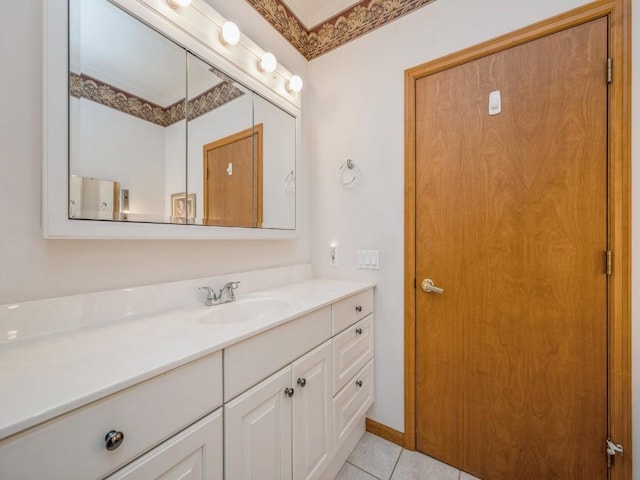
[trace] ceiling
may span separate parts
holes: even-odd
[[[293,13],[294,13],[307,29],[310,29],[360,2],[358,0],[282,0]]]

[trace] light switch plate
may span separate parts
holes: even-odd
[[[331,246],[329,250],[329,263],[328,263],[330,267],[336,267],[338,266],[337,257],[337,247],[335,246]]]
[[[358,256],[357,261],[357,269],[370,269],[379,270],[379,250],[358,250],[357,253]]]

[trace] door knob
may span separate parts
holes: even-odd
[[[422,282],[421,286],[423,290],[424,291],[428,293],[435,293],[442,294],[444,293],[444,289],[437,287],[431,279],[424,279]]]

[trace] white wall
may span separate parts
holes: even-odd
[[[307,144],[312,160],[311,183],[312,251],[314,275],[375,281],[378,285],[375,297],[376,400],[369,417],[400,431],[404,431],[403,330],[403,309],[404,113],[404,70],[584,4],[585,0],[546,0],[534,2],[515,2],[511,0],[440,0],[310,62],[306,89],[306,128]],[[364,174],[358,187],[345,191],[337,182],[338,167],[348,158],[354,159]],[[356,270],[356,249],[379,249],[381,270],[377,271]],[[328,248],[333,241],[338,245],[338,268],[328,267]],[[640,374],[633,385],[638,394]],[[636,171],[635,185],[640,188],[640,177]],[[640,413],[636,418],[636,432],[640,426]],[[637,332],[635,345],[640,345],[640,338]],[[636,281],[640,265],[636,261]],[[637,211],[635,226],[640,224]],[[636,8],[636,24],[640,13]],[[635,199],[640,200],[636,187]],[[637,280],[635,291],[640,292]]]
[[[285,241],[131,241],[43,240],[41,228],[42,90],[42,1],[26,1],[22,2],[4,2],[0,23],[0,103],[0,228],[0,304],[183,279],[265,268],[309,261],[309,237],[307,215],[302,216],[298,239]],[[247,35],[288,62],[287,68],[306,77],[306,61],[245,2],[226,2],[222,0],[210,0],[214,7],[234,3],[234,14],[242,15],[252,22],[243,29]],[[301,197],[303,212],[308,204],[308,196],[304,192]],[[301,175],[301,191],[305,192],[305,176]],[[252,28],[260,35],[253,35]]]
[[[130,212],[135,215],[141,215],[159,222],[164,217],[165,195],[165,128],[155,124],[97,103],[85,98],[80,99],[72,97],[70,103],[70,119],[72,143],[70,169],[71,174],[116,182],[120,182],[121,188],[129,189]]]

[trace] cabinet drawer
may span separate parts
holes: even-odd
[[[216,408],[222,403],[222,356],[219,352],[122,391],[0,442],[0,479],[86,480],[104,477]],[[105,435],[112,430],[124,433],[124,440],[118,449],[108,451],[105,446]]]
[[[171,438],[108,478],[107,480],[143,480],[156,479],[223,480],[223,444],[222,407],[197,423]]]
[[[374,383],[373,378],[373,359],[363,369],[358,372],[338,394],[333,398],[334,406],[334,425],[335,445],[336,451],[340,448],[353,429],[358,425],[358,419],[364,415],[373,402]]]
[[[332,334],[335,335],[356,322],[373,312],[373,291],[371,289],[345,299],[332,305]]]
[[[330,338],[331,334],[331,307],[326,307],[243,341],[224,350],[225,370],[225,403],[236,396]]]
[[[333,338],[333,363],[334,369],[333,382],[334,388],[333,392],[335,395],[373,356],[373,315],[370,315]]]

